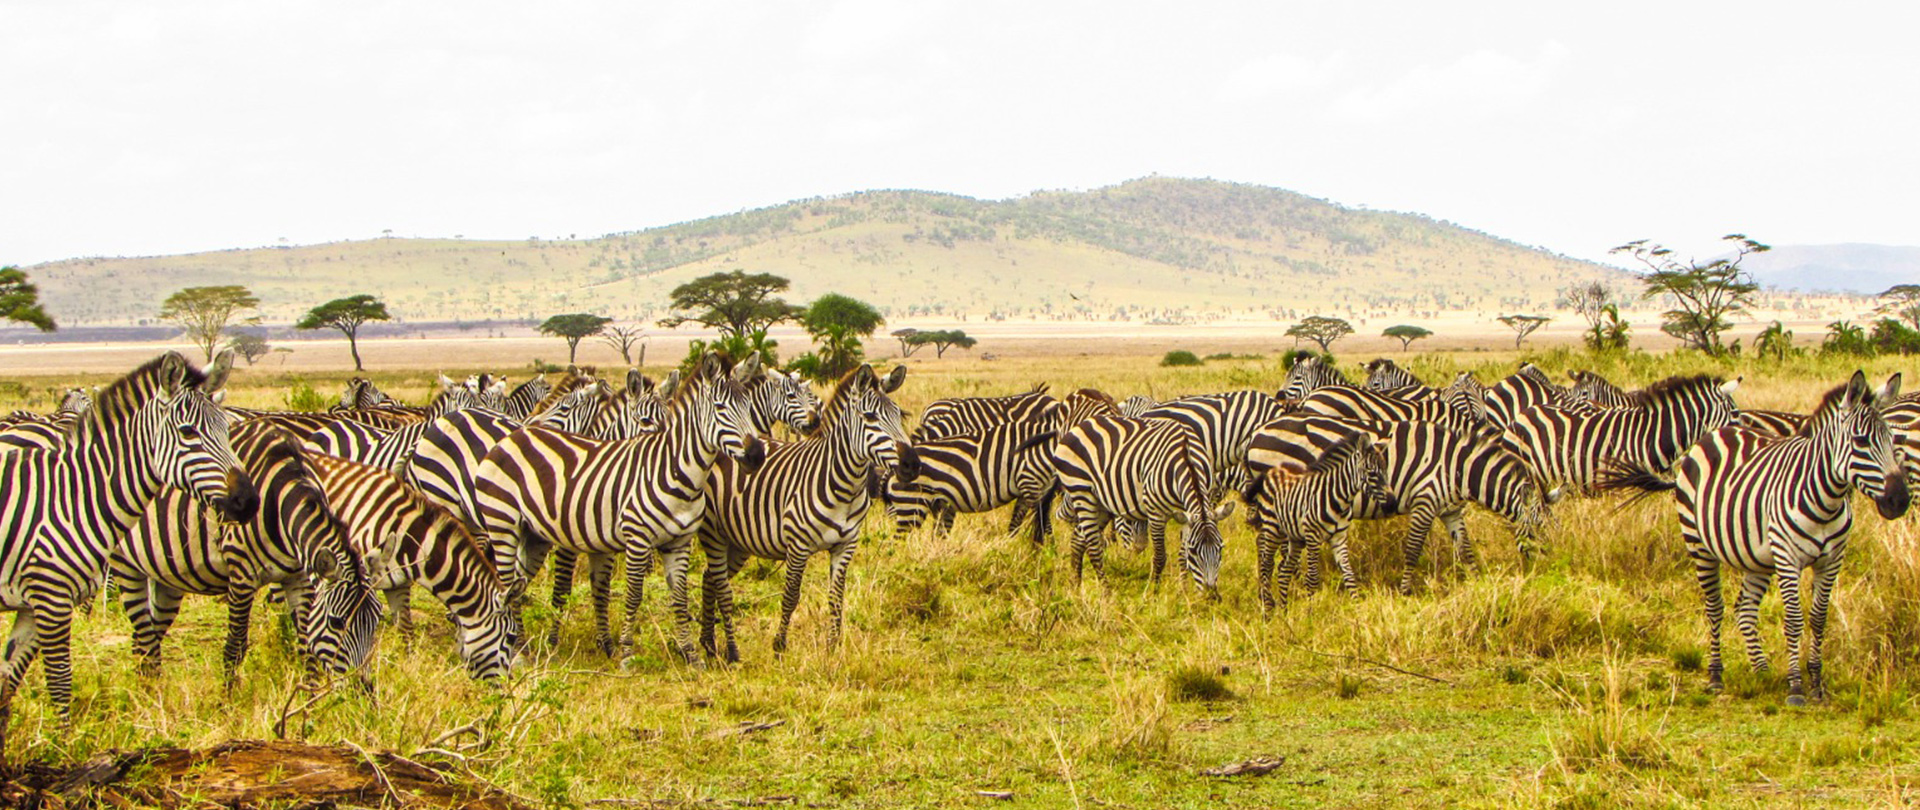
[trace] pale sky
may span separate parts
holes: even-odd
[[[0,0],[0,265],[91,255],[145,255],[394,235],[528,238],[641,229],[802,198],[880,188],[914,188],[1001,199],[1040,189],[1091,189],[1155,173],[1271,185],[1351,205],[1416,212],[1587,259],[1640,236],[1707,253],[1730,230],[1776,244],[1859,242],[1920,245],[1920,51],[1910,40],[1920,13],[1908,4],[1501,3],[1321,2],[1172,3],[859,0],[829,3],[27,2]]]

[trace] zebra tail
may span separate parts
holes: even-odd
[[[1053,508],[1053,502],[1060,489],[1060,484],[1056,481],[1043,491],[1035,508],[1032,518],[1032,526],[1031,543],[1037,548],[1045,544],[1049,532]]]
[[[1602,492],[1625,490],[1639,490],[1634,495],[1622,503],[1615,511],[1626,508],[1652,495],[1677,489],[1677,482],[1660,476],[1655,472],[1632,462],[1617,462],[1601,475],[1595,485],[1596,490]]]

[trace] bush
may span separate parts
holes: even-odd
[[[565,366],[549,363],[535,357],[531,364],[531,368],[534,374],[544,374],[561,372],[565,370]]]
[[[1307,349],[1292,349],[1282,353],[1282,368],[1289,371],[1298,362],[1309,357],[1318,357],[1323,364],[1331,368],[1337,367],[1337,363],[1332,353],[1322,353]]]
[[[297,382],[289,388],[285,396],[285,401],[289,410],[308,412],[316,412],[323,411],[331,404],[326,397],[320,394],[305,382]]]
[[[1204,363],[1194,352],[1183,350],[1174,350],[1165,354],[1160,365],[1165,366],[1198,366]]]
[[[1875,349],[1882,353],[1906,355],[1920,353],[1920,331],[1915,330],[1896,320],[1889,318],[1883,318],[1874,324],[1869,340]]]
[[[1168,674],[1168,687],[1175,701],[1197,701],[1208,702],[1232,699],[1235,695],[1222,678],[1214,672],[1204,667],[1190,665],[1177,668]]]

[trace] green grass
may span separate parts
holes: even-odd
[[[825,561],[814,560],[786,656],[770,652],[781,588],[777,565],[753,562],[737,581],[743,664],[700,671],[676,663],[665,644],[672,632],[657,583],[649,585],[639,644],[618,662],[594,653],[584,586],[566,613],[559,647],[538,650],[500,691],[466,680],[431,599],[415,595],[423,637],[409,650],[387,636],[373,666],[374,694],[339,691],[289,727],[306,738],[414,753],[447,730],[475,723],[496,745],[471,753],[476,774],[556,807],[604,798],[726,803],[777,795],[829,807],[980,806],[977,790],[1013,791],[1023,807],[1136,807],[1881,805],[1908,800],[1920,770],[1920,724],[1911,708],[1920,674],[1920,540],[1913,517],[1891,524],[1862,509],[1839,588],[1826,657],[1832,699],[1807,709],[1786,709],[1778,597],[1765,600],[1761,627],[1775,673],[1754,676],[1729,621],[1726,694],[1706,695],[1699,596],[1680,553],[1670,500],[1652,499],[1616,513],[1616,501],[1565,501],[1534,563],[1523,567],[1504,528],[1482,512],[1469,517],[1482,568],[1459,571],[1444,544],[1433,544],[1411,597],[1396,595],[1398,522],[1357,526],[1351,545],[1365,585],[1357,602],[1328,587],[1264,618],[1252,588],[1253,539],[1241,520],[1229,520],[1220,602],[1202,600],[1178,577],[1153,587],[1144,556],[1113,550],[1106,582],[1071,583],[1062,538],[1039,550],[1004,533],[1005,513],[962,516],[952,535],[894,537],[876,513],[851,571],[845,644],[824,651]],[[270,736],[298,671],[266,608],[255,614],[255,647],[232,694],[218,684],[224,611],[209,599],[191,599],[167,646],[167,672],[156,680],[136,676],[128,659],[127,627],[116,606],[98,606],[75,629],[76,731],[66,735],[50,723],[42,677],[32,673],[17,703],[10,752],[70,763],[104,750]],[[911,378],[900,398],[913,411],[950,392],[1009,393],[1040,379],[1125,393],[1218,390],[1279,380],[1275,363],[1165,370],[1142,359],[970,366]],[[1851,369],[1809,361],[1779,369],[1747,365],[1740,401],[1758,407],[1803,407]],[[237,377],[236,404],[279,402],[294,380],[248,370]],[[1623,383],[1711,364],[1683,357],[1620,360]],[[1267,776],[1215,780],[1198,771],[1259,756],[1287,758]],[[1510,366],[1509,358],[1415,356],[1423,370]],[[433,372],[376,374],[397,395],[422,398]],[[785,721],[755,734],[722,734],[743,721]],[[335,377],[301,379],[324,396],[339,391]],[[1543,356],[1556,372],[1586,358]],[[535,639],[554,617],[533,611]]]

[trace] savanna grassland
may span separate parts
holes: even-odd
[[[662,806],[791,801],[823,807],[1002,806],[975,791],[1011,791],[1011,807],[1883,805],[1912,801],[1919,780],[1920,536],[1913,517],[1890,523],[1861,508],[1826,647],[1832,699],[1809,709],[1785,708],[1783,678],[1750,674],[1730,620],[1727,694],[1704,694],[1704,624],[1691,572],[1683,562],[1670,498],[1622,507],[1619,499],[1563,500],[1541,554],[1525,566],[1496,518],[1470,513],[1481,570],[1460,571],[1443,542],[1432,542],[1416,596],[1393,594],[1400,521],[1360,526],[1353,550],[1366,586],[1356,602],[1329,588],[1264,617],[1253,591],[1254,540],[1237,513],[1228,523],[1220,602],[1201,600],[1182,579],[1149,584],[1144,555],[1110,554],[1107,581],[1071,582],[1063,537],[1040,549],[1005,533],[1006,513],[963,516],[951,536],[896,535],[876,509],[851,572],[845,645],[823,650],[825,561],[811,567],[790,652],[777,659],[769,649],[779,610],[778,567],[753,562],[737,584],[743,663],[701,671],[674,662],[659,578],[650,581],[640,642],[618,662],[594,652],[584,587],[563,618],[546,612],[544,581],[529,615],[536,640],[557,617],[565,628],[557,649],[537,645],[502,690],[468,681],[430,599],[413,600],[426,634],[408,649],[388,634],[372,668],[373,694],[339,688],[288,723],[288,734],[416,755],[448,730],[474,723],[493,745],[465,753],[473,773],[544,805],[594,807],[597,800],[651,800]],[[271,736],[300,671],[270,609],[256,612],[255,646],[235,690],[222,690],[218,654],[225,613],[210,599],[189,599],[157,680],[135,675],[118,606],[100,605],[75,630],[76,730],[59,732],[36,673],[17,702],[12,756],[74,762],[102,750]],[[1283,375],[1276,357],[1216,360],[1198,368],[1163,369],[1147,356],[918,363],[897,398],[912,412],[939,396],[1009,394],[1045,380],[1057,393],[1088,385],[1122,396],[1277,387]],[[1675,372],[1743,375],[1742,406],[1805,410],[1856,366],[1812,357],[1771,364],[1640,353],[1605,360],[1559,350],[1530,358],[1556,375],[1583,366],[1636,386]],[[276,406],[336,397],[346,374],[292,378],[262,369],[237,371],[233,404]],[[1432,382],[1469,367],[1489,383],[1511,370],[1515,355],[1413,355],[1407,366]],[[374,374],[390,394],[423,401],[432,371]],[[1199,771],[1266,755],[1286,762],[1263,777],[1212,778]],[[1784,665],[1778,599],[1766,600],[1761,625],[1777,673]],[[72,383],[105,381],[38,376],[0,409]],[[1881,378],[1897,368],[1876,360],[1867,369]],[[777,724],[737,734],[742,723]]]

